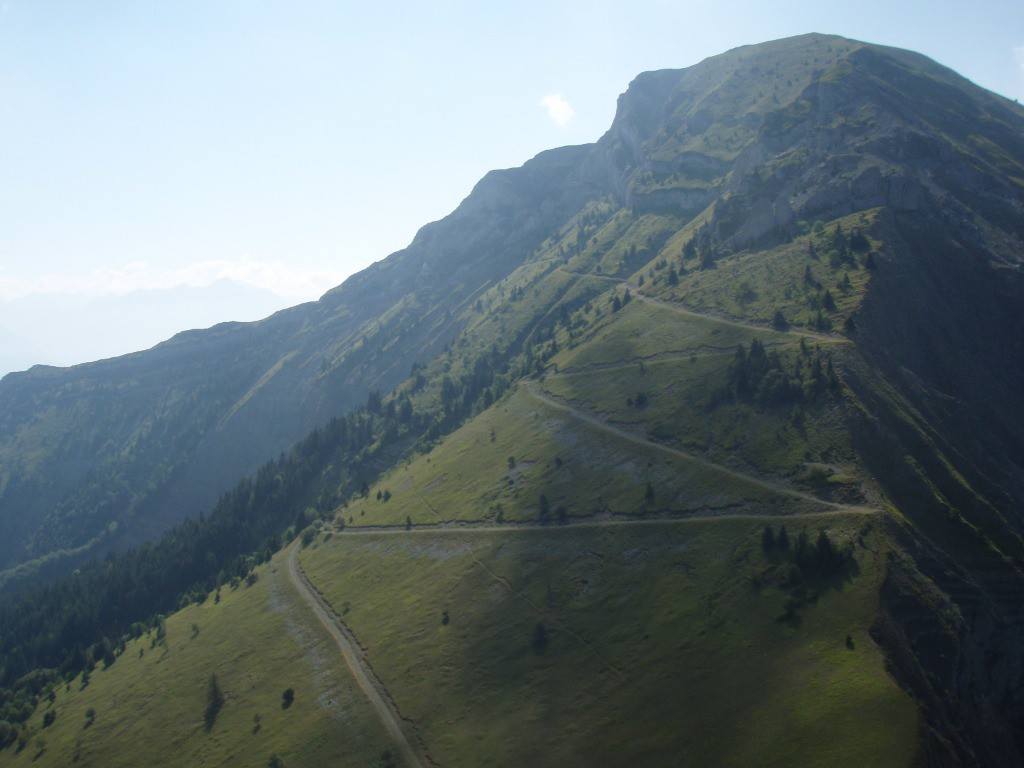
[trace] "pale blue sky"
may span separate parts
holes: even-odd
[[[915,49],[1010,98],[1024,99],[1024,2],[982,1],[971,6],[958,2],[654,2],[357,3],[182,0],[160,3],[65,0],[3,0],[0,4],[0,302],[44,292],[121,293],[140,287],[202,286],[225,276],[278,292],[286,303],[313,298],[351,273],[406,245],[420,226],[451,211],[488,169],[519,165],[544,148],[596,140],[611,123],[617,96],[639,71],[689,65],[738,45],[815,31]]]

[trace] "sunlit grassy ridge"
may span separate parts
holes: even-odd
[[[619,365],[631,361],[639,361],[657,356],[719,352],[733,353],[737,344],[748,343],[753,338],[758,338],[769,344],[789,340],[785,334],[774,332],[767,328],[760,330],[718,322],[713,319],[691,316],[682,317],[669,306],[653,304],[638,300],[626,306],[612,319],[609,311],[605,320],[595,325],[591,334],[584,340],[588,343],[564,350],[553,361],[559,371],[611,364]]]
[[[696,317],[680,316],[665,306],[634,299],[594,335],[593,343],[560,353],[553,360],[554,372],[545,377],[542,389],[608,421],[668,445],[677,446],[722,464],[769,477],[792,478],[804,471],[807,461],[850,466],[854,461],[850,439],[843,426],[844,400],[835,397],[766,408],[728,396],[728,370],[736,355],[736,348],[757,340],[780,358],[786,369],[813,364],[814,357],[828,361],[833,344],[799,336]]]

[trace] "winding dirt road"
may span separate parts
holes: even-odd
[[[720,324],[761,333],[771,333],[788,335],[797,338],[802,337],[820,342],[835,344],[847,344],[851,341],[843,336],[832,334],[826,334],[802,328],[781,330],[769,327],[690,310],[680,304],[669,302],[646,295],[627,283],[622,283],[621,287],[630,289],[633,297],[649,304],[660,307],[678,314],[702,320],[709,320]]]
[[[780,495],[815,503],[834,510],[864,513],[877,511],[870,508],[841,504],[824,500],[807,493],[770,482],[714,463],[688,452],[652,441],[611,424],[587,413],[580,411],[541,391],[537,382],[530,381],[523,386],[528,395],[548,406],[564,412],[580,420],[629,442],[662,451],[696,464],[712,472],[721,473],[748,484],[752,484]]]
[[[297,592],[310,607],[317,618],[333,639],[358,685],[375,709],[396,747],[400,759],[405,765],[425,768],[432,764],[409,722],[403,719],[383,685],[370,666],[357,642],[340,618],[309,581],[298,562],[299,543],[297,539],[289,548],[287,556],[287,576]]]
[[[338,615],[311,583],[298,562],[299,540],[288,547],[286,572],[292,585],[333,639],[355,680],[376,711],[395,746],[400,760],[408,766],[427,768],[433,764],[409,720],[404,720],[383,684],[373,671],[356,639]],[[540,402],[629,442],[662,451],[696,464],[712,472],[723,473],[739,481],[752,484],[791,499],[820,505],[820,511],[777,516],[745,513],[699,514],[681,518],[622,519],[610,518],[575,521],[565,527],[599,527],[619,525],[658,524],[705,521],[717,518],[744,519],[784,519],[798,517],[816,517],[858,513],[877,514],[879,510],[868,507],[838,504],[713,463],[691,453],[655,442],[610,424],[588,413],[579,410],[542,391],[537,382],[528,382],[524,387],[528,395]],[[435,533],[440,531],[507,532],[522,530],[562,528],[529,523],[479,524],[443,521],[439,513],[423,500],[438,519],[437,523],[398,527],[382,526],[346,528],[346,535],[402,535]],[[637,290],[635,298],[680,314],[759,332],[772,329],[695,312],[684,307],[647,296]],[[846,343],[847,339],[802,329],[783,333],[829,343]],[[515,594],[533,604],[527,596],[518,592],[502,577],[494,573],[473,555],[478,564]],[[622,677],[618,669],[611,667],[611,671]],[[576,638],[589,648],[583,638]]]

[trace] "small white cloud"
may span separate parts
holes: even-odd
[[[544,96],[538,104],[547,110],[548,116],[556,126],[560,128],[564,127],[571,121],[575,114],[571,106],[561,93],[555,93]]]

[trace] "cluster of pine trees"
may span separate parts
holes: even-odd
[[[833,366],[831,356],[823,356],[819,350],[812,352],[802,340],[800,354],[791,365],[786,365],[776,351],[767,351],[761,341],[753,339],[747,348],[739,344],[728,371],[725,396],[730,399],[753,401],[761,407],[767,407],[811,401],[828,391],[835,391],[840,385]]]

